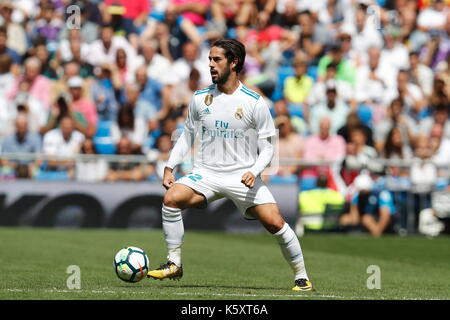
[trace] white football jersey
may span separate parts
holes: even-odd
[[[258,156],[258,139],[274,136],[276,132],[273,120],[266,102],[260,95],[249,89],[240,82],[239,87],[230,95],[220,92],[215,85],[196,91],[189,106],[189,112],[185,124],[185,129],[195,135],[194,148],[194,168],[209,170],[219,173],[235,174],[242,174],[253,166]]]

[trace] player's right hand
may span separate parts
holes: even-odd
[[[163,184],[164,188],[169,189],[174,184],[175,180],[174,175],[173,177],[172,169],[167,167],[165,167],[164,172],[162,186]]]

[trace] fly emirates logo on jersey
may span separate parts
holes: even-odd
[[[213,138],[218,137],[216,138],[235,139],[241,139],[245,137],[245,133],[244,130],[240,129],[229,129],[231,123],[219,120],[215,120],[215,129],[209,129],[204,126],[202,126],[202,138],[206,138],[209,137]]]

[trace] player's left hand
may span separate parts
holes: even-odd
[[[250,172],[246,172],[242,177],[241,181],[243,184],[249,188],[253,188],[254,184],[255,186],[256,177]]]

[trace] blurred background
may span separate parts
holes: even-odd
[[[57,0],[0,0],[0,226],[159,228],[161,202],[164,191],[160,183],[163,169],[173,146],[172,133],[182,127],[193,92],[210,84],[208,53],[211,42],[223,37],[235,38],[245,43],[247,54],[241,81],[267,101],[279,134],[278,146],[280,165],[276,174],[264,175],[287,220],[300,236],[309,232],[336,232],[382,234],[449,234],[450,204],[450,68],[450,1],[440,0],[130,0],[83,1]],[[224,230],[233,232],[261,230],[260,226],[244,221],[230,201],[218,201],[205,210],[192,209],[185,213],[187,228]],[[192,164],[186,161],[177,170],[178,177],[188,173]]]

